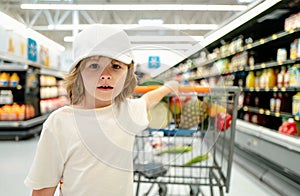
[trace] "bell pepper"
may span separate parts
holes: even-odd
[[[217,130],[222,131],[224,131],[228,129],[231,125],[232,120],[232,116],[230,114],[226,113],[220,113],[218,114],[217,115],[215,121],[217,129]]]
[[[290,135],[296,135],[298,134],[296,126],[296,122],[291,118],[287,120],[288,121],[283,122],[281,126],[279,128],[278,132],[283,134]]]

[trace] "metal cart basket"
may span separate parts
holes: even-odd
[[[224,196],[224,190],[228,193],[229,189],[233,156],[236,123],[238,103],[238,99],[240,91],[238,87],[217,87],[213,88],[203,87],[188,87],[180,87],[180,95],[171,95],[165,98],[164,103],[171,112],[166,113],[168,117],[157,115],[151,118],[165,118],[168,122],[160,127],[150,127],[136,137],[134,155],[134,180],[137,184],[136,195],[140,195],[140,186],[144,183],[151,183],[149,190],[142,195],[147,195],[151,192],[154,185],[158,185],[158,189],[159,195],[173,195],[168,192],[168,185],[187,185],[189,192],[185,195],[197,195],[204,194],[202,190],[206,185],[210,196],[218,193]],[[152,86],[135,91],[137,96],[145,92],[157,88]]]

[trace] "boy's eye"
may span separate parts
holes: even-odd
[[[92,64],[91,65],[90,63],[89,68],[94,69],[96,69],[100,67],[98,64],[94,63]]]
[[[114,69],[120,69],[121,67],[121,66],[117,64],[113,64],[112,67]]]

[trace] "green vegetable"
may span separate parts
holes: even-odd
[[[210,153],[205,153],[207,154],[200,155],[196,157],[193,158],[187,162],[182,165],[184,166],[189,166],[196,163],[203,161],[209,158],[210,157]]]
[[[160,156],[161,155],[166,154],[164,153],[174,154],[178,154],[188,152],[192,150],[192,147],[190,146],[174,146],[176,147],[168,148],[157,153],[156,155]]]
[[[144,86],[149,86],[156,85],[154,86],[159,85],[157,86],[162,85],[164,84],[164,82],[159,80],[155,80],[151,79],[153,80],[147,80],[145,81],[141,84],[139,85]]]

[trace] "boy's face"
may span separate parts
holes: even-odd
[[[128,70],[128,66],[125,64],[107,57],[99,56],[95,56],[97,57],[92,57],[88,58],[82,66],[85,66],[81,69],[81,73],[85,89],[85,101],[91,104],[95,104],[95,106],[99,105],[107,105],[111,104],[115,97],[120,94],[124,86]]]

